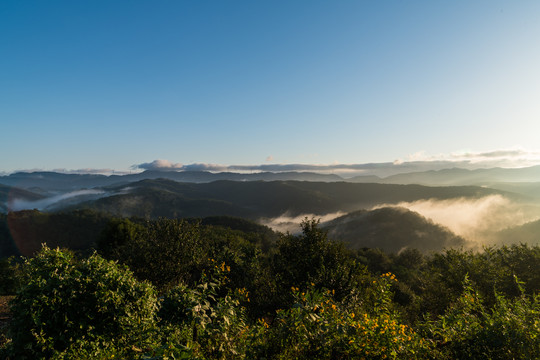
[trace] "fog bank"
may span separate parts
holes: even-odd
[[[102,190],[90,189],[85,190],[79,190],[61,194],[34,201],[30,201],[16,198],[10,200],[7,208],[11,211],[16,211],[33,209],[42,210],[53,207],[58,204],[68,201],[78,202],[86,200],[90,198],[95,199],[101,197],[106,196],[106,192]]]
[[[392,206],[400,206],[416,212],[429,219],[448,228],[455,233],[471,241],[489,244],[493,241],[493,233],[512,226],[517,226],[540,218],[540,206],[533,204],[524,204],[513,201],[501,195],[491,195],[477,199],[463,198],[444,200],[422,200],[411,202],[404,202],[397,204],[389,204],[379,205],[373,208]]]
[[[286,213],[278,217],[274,218],[262,218],[258,220],[258,223],[269,227],[276,231],[286,233],[284,232],[296,233],[300,231],[300,226],[301,222],[307,218],[310,219],[314,218],[316,219],[320,219],[321,223],[327,222],[341,216],[346,215],[346,212],[339,212],[324,214],[325,215],[309,214],[303,214],[295,216],[291,216]]]

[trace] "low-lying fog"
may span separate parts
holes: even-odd
[[[460,198],[444,200],[423,200],[390,204],[381,204],[365,210],[372,210],[385,207],[401,207],[416,212],[435,223],[446,227],[456,234],[477,244],[491,244],[498,240],[496,233],[510,227],[514,227],[540,219],[540,204],[520,202],[501,195],[491,195],[480,198]],[[59,206],[72,205],[82,201],[99,199],[113,194],[100,189],[84,189],[55,195],[42,199],[34,201],[19,199],[9,199],[8,210],[17,211],[28,209],[49,210]],[[296,233],[300,231],[300,223],[306,218],[316,218],[325,223],[348,213],[340,211],[324,214],[309,214],[293,215],[286,213],[278,217],[259,219],[259,223],[268,226],[277,231]],[[128,187],[119,192],[124,194],[132,189]]]
[[[540,219],[540,206],[515,202],[501,195],[491,195],[477,199],[463,198],[444,200],[430,200],[398,203],[394,205],[406,208],[416,212],[429,219],[448,228],[456,234],[461,236],[468,240],[483,243],[490,243],[494,233],[507,228],[521,225],[536,220]],[[380,205],[379,208],[387,205]]]
[[[75,203],[87,200],[100,198],[107,195],[106,191],[94,189],[86,189],[84,190],[80,190],[54,195],[43,199],[32,201],[15,198],[9,200],[8,209],[11,211],[17,211],[30,209],[45,210],[57,206],[61,204],[66,205],[66,202],[71,202]]]
[[[330,221],[336,218],[348,214],[345,212],[336,212],[322,215],[312,214],[304,214],[296,216],[292,216],[286,213],[278,217],[274,218],[262,218],[258,220],[259,223],[269,227],[276,231],[283,232],[298,233],[300,230],[300,225],[303,220],[307,218],[310,219],[314,218],[316,219],[320,219],[321,223],[325,222]]]
[[[489,244],[495,241],[494,235],[499,231],[540,219],[540,205],[521,203],[515,201],[501,195],[492,195],[476,199],[462,198],[443,200],[423,200],[411,202],[403,202],[395,204],[381,204],[366,210],[372,210],[385,207],[402,207],[418,213],[428,219],[449,229],[453,232],[469,241],[473,241],[478,244]],[[260,219],[259,222],[278,231],[296,233],[300,230],[299,225],[306,217],[320,219],[323,224],[347,213],[341,212],[322,214],[304,214],[296,216],[285,214],[279,217]]]

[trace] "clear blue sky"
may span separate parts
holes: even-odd
[[[133,165],[163,159],[176,163],[253,164],[321,164],[381,162],[443,156],[465,151],[470,153],[519,148],[525,153],[540,149],[540,1],[203,1],[31,1],[5,0],[0,2],[0,170],[105,168],[124,170]]]

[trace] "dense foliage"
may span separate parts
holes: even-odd
[[[433,338],[440,344],[445,346],[443,354],[450,359],[540,359],[540,294],[529,298],[523,294],[511,301],[500,294],[495,294],[496,299],[495,304],[491,307],[486,306],[480,294],[475,290],[467,277],[463,283],[465,288],[459,299],[448,308],[445,313],[435,321],[423,324],[425,334]],[[519,280],[515,283],[520,286]]]
[[[78,253],[45,247],[34,257],[19,263],[12,258],[0,263],[6,289],[17,289],[11,305],[11,322],[0,349],[0,356],[9,359],[37,358],[70,359],[100,358],[153,359],[519,359],[540,358],[540,248],[523,245],[485,249],[481,251],[448,250],[428,255],[412,248],[393,254],[367,248],[352,250],[331,239],[315,220],[305,219],[300,234],[275,234],[267,229],[243,220],[222,217],[203,220],[172,220],[110,219],[95,242],[98,253]]]
[[[71,253],[44,247],[34,258],[27,260],[22,269],[21,286],[11,307],[12,317],[9,332],[11,339],[7,352],[8,356],[15,359],[30,359],[60,357],[76,354],[81,357],[95,357],[95,351],[102,347],[120,348],[141,347],[151,337],[155,327],[155,315],[157,308],[157,299],[155,291],[150,284],[135,280],[130,271],[104,259],[96,254],[82,260],[75,259]]]

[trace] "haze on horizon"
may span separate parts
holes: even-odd
[[[444,161],[468,168],[493,166],[516,167],[540,164],[537,134],[540,129],[540,48],[536,46],[540,33],[540,3],[533,1],[430,2],[307,1],[163,2],[138,1],[112,2],[22,2],[9,0],[0,3],[0,40],[2,47],[0,85],[0,121],[2,132],[0,172],[9,173],[19,170],[58,170],[81,172],[139,171],[149,168],[167,169],[255,167],[269,165],[307,165],[328,166],[378,163],[397,164],[423,162],[430,166]]]

